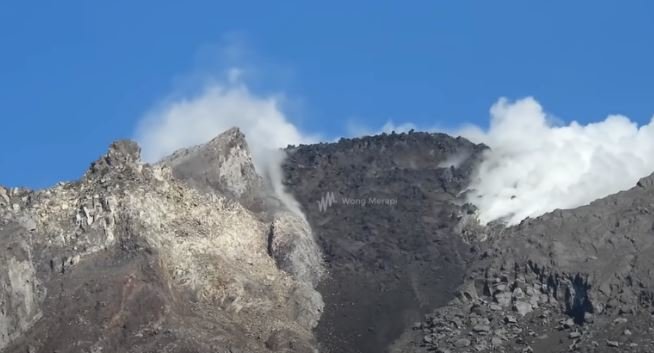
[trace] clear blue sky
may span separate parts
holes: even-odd
[[[62,179],[77,179],[114,139],[132,137],[137,121],[151,106],[174,90],[181,77],[212,64],[211,48],[219,48],[230,35],[245,38],[252,63],[265,73],[254,89],[264,91],[282,91],[302,106],[294,116],[302,129],[331,136],[344,135],[347,121],[353,119],[366,126],[376,127],[391,119],[397,123],[410,121],[422,126],[455,126],[463,122],[486,124],[489,106],[500,96],[515,98],[534,95],[547,110],[564,119],[574,119],[584,122],[602,119],[609,113],[622,113],[643,124],[654,114],[654,2],[648,1],[540,1],[426,1],[111,1],[17,1],[0,3],[0,185],[43,187]]]

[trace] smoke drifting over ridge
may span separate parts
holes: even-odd
[[[567,125],[558,125],[552,122],[539,103],[531,97],[513,102],[501,98],[491,109],[490,128],[486,131],[476,127],[464,128],[459,134],[475,142],[483,142],[490,147],[469,189],[468,200],[479,208],[480,222],[485,223],[495,220],[501,220],[514,225],[527,217],[538,216],[553,210],[577,207],[613,193],[633,187],[639,179],[654,172],[654,120],[641,127],[624,116],[612,115],[600,122],[583,125],[573,122]]]
[[[245,135],[257,172],[265,178],[272,187],[277,196],[289,210],[302,215],[298,204],[292,196],[285,191],[282,182],[281,164],[286,156],[281,149],[289,144],[296,144],[316,142],[316,138],[303,134],[289,121],[280,109],[280,96],[259,96],[254,94],[240,81],[236,70],[230,70],[227,82],[215,82],[208,86],[197,96],[166,102],[146,115],[137,128],[136,137],[143,149],[143,159],[148,162],[155,162],[179,149],[207,142],[221,133],[233,127],[239,127]]]
[[[491,107],[490,129],[469,126],[452,133],[489,146],[468,190],[467,199],[479,208],[479,216],[482,223],[498,220],[514,225],[527,217],[534,217],[559,208],[574,208],[635,185],[638,180],[654,171],[654,122],[641,126],[620,115],[612,115],[599,122],[582,125],[574,122],[564,125],[555,123],[534,98],[527,98],[511,102],[503,98]],[[252,153],[256,169],[272,186],[276,194],[291,211],[301,214],[299,205],[284,189],[282,182],[281,164],[286,155],[280,149],[290,144],[314,143],[320,141],[317,137],[302,133],[281,110],[279,96],[262,96],[254,94],[239,80],[239,76],[230,72],[229,79],[207,86],[200,95],[168,102],[147,114],[139,126],[136,135],[143,148],[145,161],[154,162],[178,149],[206,142],[229,128],[237,126],[244,132]],[[401,131],[416,128],[411,122],[398,125],[388,123],[378,132]],[[464,156],[452,156],[443,166],[457,165]]]

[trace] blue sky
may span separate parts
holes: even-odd
[[[464,123],[487,124],[489,107],[502,95],[514,99],[532,95],[550,112],[564,120],[595,121],[617,112],[646,124],[654,113],[654,4],[649,1],[477,1],[331,1],[327,2],[293,1],[116,1],[106,2],[70,1],[4,2],[0,8],[0,185],[45,187],[59,180],[77,179],[114,139],[133,137],[140,118],[158,102],[181,89],[192,89],[196,78],[216,74],[232,65],[251,68],[254,73],[249,82],[252,92],[285,94],[289,116],[302,130],[331,137],[347,134],[348,123],[377,129],[390,119],[396,123],[412,122],[418,126],[452,128]]]

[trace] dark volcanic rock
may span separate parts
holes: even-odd
[[[243,135],[234,128],[206,144],[178,151],[156,166],[140,163],[138,145],[129,141],[116,141],[79,181],[39,191],[0,188],[0,349],[3,353],[144,352],[344,352],[654,352],[654,175],[643,179],[633,188],[573,210],[558,210],[512,227],[477,224],[474,206],[464,203],[465,188],[486,147],[441,134],[415,133],[344,139],[336,143],[289,147],[283,168],[286,186],[302,205],[306,219],[288,208],[255,171]]]
[[[458,297],[445,307],[437,309],[422,326],[433,335],[429,338],[439,345],[423,343],[424,332],[408,334],[404,338],[405,345],[398,347],[397,352],[427,351],[443,347],[450,348],[456,353],[456,340],[473,330],[479,320],[487,320],[498,338],[494,341],[488,337],[476,336],[473,342],[480,352],[492,351],[493,347],[506,351],[561,352],[565,351],[600,352],[628,351],[639,352],[654,352],[653,332],[654,264],[654,190],[651,186],[654,175],[641,180],[636,187],[593,202],[589,205],[570,210],[558,210],[534,219],[528,219],[514,227],[489,229],[489,239],[470,262],[462,290],[469,295]],[[464,325],[452,326],[449,318],[453,315],[460,317]],[[483,307],[486,314],[479,315],[475,307]]]
[[[409,133],[341,140],[337,143],[294,147],[287,148],[288,158],[284,166],[287,186],[301,203],[324,254],[329,274],[319,287],[325,301],[325,310],[317,329],[318,338],[325,352],[382,352],[405,328],[432,308],[448,302],[463,279],[465,261],[470,254],[470,246],[464,243],[456,230],[465,212],[458,195],[467,186],[468,178],[485,147],[472,144],[466,140],[441,134]],[[321,210],[318,203],[333,197],[333,202]]]

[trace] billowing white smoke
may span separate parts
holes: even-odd
[[[567,125],[557,124],[532,97],[512,102],[502,98],[492,107],[490,127],[487,131],[474,126],[463,129],[457,133],[475,142],[490,146],[468,191],[468,199],[479,208],[481,222],[501,220],[513,225],[528,217],[534,217],[559,208],[571,208],[586,204],[598,198],[632,187],[638,179],[654,172],[654,122],[641,127],[624,116],[612,115],[601,122],[584,125],[573,122]],[[225,82],[209,85],[201,94],[188,98],[167,102],[144,118],[137,131],[137,138],[143,149],[143,159],[154,162],[178,149],[206,142],[231,127],[238,126],[245,133],[258,172],[270,182],[278,196],[290,210],[300,214],[298,203],[284,190],[282,183],[281,164],[285,156],[280,149],[289,144],[314,143],[317,138],[302,134],[281,111],[279,97],[255,95],[235,77]],[[456,165],[461,156],[454,156],[446,163]],[[399,130],[394,126],[385,126],[385,129]],[[410,123],[398,127],[412,127]]]
[[[239,127],[244,133],[252,154],[256,170],[269,181],[278,197],[290,210],[301,215],[298,203],[284,189],[282,182],[281,164],[286,155],[280,149],[290,144],[311,143],[315,139],[303,135],[286,117],[281,111],[279,97],[273,96],[262,97],[252,93],[233,75],[227,82],[210,84],[201,94],[196,96],[167,102],[157,109],[147,114],[138,127],[136,137],[143,150],[143,160],[150,162],[155,162],[178,149],[204,143],[232,127]]]
[[[501,220],[514,225],[527,217],[534,217],[556,209],[574,208],[610,194],[633,187],[640,178],[654,172],[654,120],[641,127],[624,116],[612,115],[600,122],[583,125],[573,122],[567,125],[557,125],[543,110],[537,101],[531,97],[513,102],[501,98],[491,109],[491,123],[487,131],[474,127],[465,129],[459,133],[475,142],[483,142],[492,148],[487,153],[475,178],[470,187],[469,200],[479,208],[480,220],[484,223],[494,220]]]

